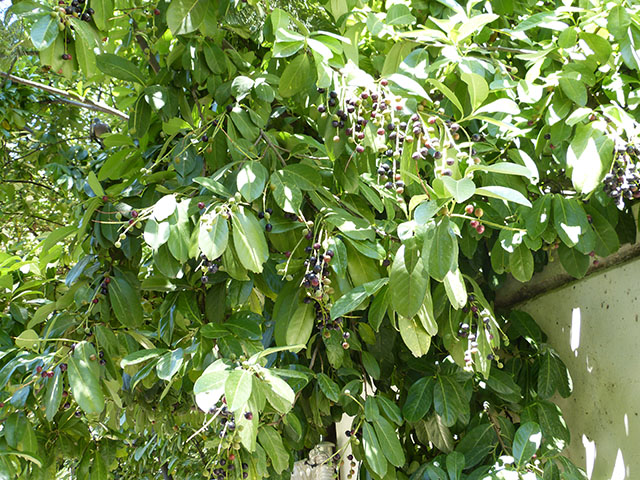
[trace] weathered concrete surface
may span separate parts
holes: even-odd
[[[557,398],[571,432],[572,442],[566,453],[578,465],[584,469],[591,480],[640,480],[640,259],[637,258],[604,271],[596,271],[588,277],[525,301],[517,307],[530,313],[549,337],[548,341],[558,352],[572,374],[575,393],[568,399]],[[534,282],[541,282],[560,274],[558,265],[551,264]],[[503,293],[515,292],[523,286],[514,281]]]

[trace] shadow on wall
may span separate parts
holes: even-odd
[[[640,259],[604,273],[586,278],[580,282],[540,296],[517,307],[532,315],[548,336],[548,342],[558,353],[568,368],[573,378],[574,393],[569,399],[554,398],[562,410],[571,434],[571,444],[566,453],[575,463],[583,468],[591,480],[640,480],[640,318],[640,294],[634,286],[640,284]]]

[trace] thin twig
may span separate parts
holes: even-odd
[[[18,56],[15,56],[12,61],[10,68],[9,66],[8,73],[10,74],[14,67],[16,62],[17,62]],[[5,77],[1,86],[0,85],[0,89],[4,89],[8,81],[8,77]]]
[[[11,74],[0,71],[0,75],[14,82],[27,86],[39,89],[52,94],[61,96],[65,99],[78,98],[75,101],[67,100],[63,102],[82,108],[99,111],[112,115],[117,116],[128,121],[128,115],[110,106],[100,103],[96,103],[88,99],[79,99],[76,95],[54,87],[37,82],[18,77]]]
[[[38,182],[30,180],[26,180],[4,179],[0,179],[0,183],[13,183],[30,184],[38,186],[54,191],[55,189],[45,184]]]
[[[264,139],[268,146],[275,154],[280,160],[282,164],[282,165],[286,167],[286,163],[282,156],[280,154],[275,146],[264,132],[263,130],[260,130],[260,136]]]

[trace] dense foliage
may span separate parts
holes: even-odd
[[[0,77],[0,139],[2,146],[0,252],[0,479],[289,478],[293,464],[322,438],[335,439],[334,425],[346,414],[352,418],[347,447],[333,459],[358,467],[360,479],[583,479],[585,475],[561,453],[570,436],[552,396],[571,394],[571,377],[532,318],[522,312],[494,312],[492,300],[509,275],[524,283],[554,258],[576,279],[585,275],[595,256],[607,256],[636,237],[631,205],[640,194],[638,126],[639,7],[624,1],[579,0],[559,3],[507,0],[461,5],[452,0],[339,0],[295,2],[217,0],[36,2],[14,1],[4,21],[2,67],[16,78]],[[96,116],[111,126],[112,133],[89,134]]]

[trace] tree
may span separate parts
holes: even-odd
[[[323,437],[333,438],[335,422],[345,414],[354,418],[348,436],[353,453],[338,452],[334,460],[361,464],[360,478],[509,478],[580,479],[586,476],[561,453],[570,436],[552,395],[571,395],[570,375],[532,318],[521,311],[493,311],[493,299],[510,274],[523,283],[555,257],[576,279],[586,275],[593,255],[606,256],[636,237],[631,207],[638,194],[638,117],[634,82],[638,72],[639,6],[585,0],[569,8],[532,2],[378,1],[339,0],[306,2],[179,0],[161,3],[109,1],[53,4],[26,0],[14,2],[5,15],[14,47],[27,49],[4,59],[0,109],[3,148],[0,294],[2,327],[0,363],[0,472],[4,478],[288,478],[292,465]],[[88,132],[95,116],[113,129],[93,143]]]

